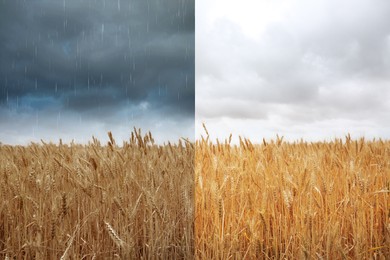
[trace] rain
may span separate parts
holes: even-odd
[[[138,0],[124,1],[88,0],[38,1],[4,0],[0,2],[0,143],[23,144],[41,139],[56,142],[60,139],[67,141],[75,140],[84,143],[90,141],[93,135],[105,139],[107,131],[112,131],[118,140],[127,140],[134,126],[151,131],[161,142],[174,141],[181,137],[193,138],[195,102],[194,50],[195,40],[194,1],[188,0]]]

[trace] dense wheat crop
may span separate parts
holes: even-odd
[[[173,145],[156,146],[150,133],[142,138],[140,132],[135,131],[130,140],[119,147],[109,133],[110,142],[103,146],[95,139],[88,145],[66,144],[32,144],[27,147],[0,145],[0,258],[17,259],[107,259],[113,258],[130,259],[151,259],[194,258],[193,231],[194,207],[193,203],[194,149],[193,145],[186,141]]]
[[[390,259],[390,141],[378,141],[352,140],[348,135],[345,140],[337,139],[331,142],[309,143],[305,142],[285,143],[279,137],[275,140],[256,145],[245,139],[240,140],[240,145],[234,146],[228,141],[212,144],[208,137],[196,142],[195,188],[196,205],[195,228],[196,259],[364,259]]]
[[[308,258],[321,259],[387,259],[390,254],[390,141],[351,140],[348,135],[345,140],[337,139],[331,142],[308,143],[303,141],[288,144],[279,139],[255,145],[248,140],[241,140],[238,146],[231,145],[230,141],[211,143],[208,137],[200,140],[194,145],[186,141],[173,145],[155,145],[150,134],[143,136],[135,130],[130,140],[119,147],[111,136],[107,145],[101,145],[97,139],[85,146],[74,144],[33,144],[24,147],[0,145],[0,257],[22,259],[103,259],[118,258],[127,259],[170,258],[229,259],[279,258],[300,259]],[[195,206],[194,201],[194,179],[195,183]]]

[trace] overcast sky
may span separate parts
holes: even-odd
[[[107,139],[107,131],[112,131],[117,140],[128,139],[133,126],[152,131],[157,140],[161,142],[169,140],[176,141],[180,136],[194,138],[194,106],[195,100],[194,77],[194,41],[195,35],[194,0],[27,0],[0,0],[0,143],[23,144],[41,139],[57,142],[61,138],[65,141],[87,142],[93,135],[103,140]]]
[[[240,1],[228,0],[196,0],[196,136],[203,134],[201,122],[205,122],[211,135],[215,138],[227,138],[231,132],[236,136],[240,134],[258,142],[263,138],[273,138],[278,134],[290,140],[302,138],[309,140],[319,140],[343,137],[349,131],[354,138],[360,136],[390,138],[390,1],[386,0],[244,0]]]

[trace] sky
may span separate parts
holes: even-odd
[[[390,1],[386,0],[244,0],[240,1],[226,0],[196,0],[196,38],[195,42],[196,54],[196,136],[205,135],[201,123],[205,123],[212,138],[226,139],[232,133],[234,138],[240,135],[258,142],[265,138],[275,138],[277,134],[291,141],[301,139],[315,141],[330,140],[336,137],[343,137],[349,132],[354,139],[363,136],[367,138],[390,138]]]
[[[73,141],[86,144],[94,136],[103,141],[108,140],[107,132],[111,131],[119,144],[123,140],[128,140],[133,127],[142,128],[143,132],[151,130],[157,142],[176,141],[181,137],[194,138],[195,87],[195,48],[194,0],[7,0],[0,0],[0,142],[8,144],[25,144],[41,140],[58,142],[60,138],[65,142]]]

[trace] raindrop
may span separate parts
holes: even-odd
[[[55,92],[56,94],[58,90],[58,86],[56,82],[55,87]]]
[[[37,79],[35,79],[35,90],[37,90],[38,84],[37,83]]]
[[[117,7],[118,7],[118,11],[120,11],[121,7],[121,5],[120,0],[118,0]]]
[[[104,32],[104,22],[101,27],[101,39],[103,42]]]

